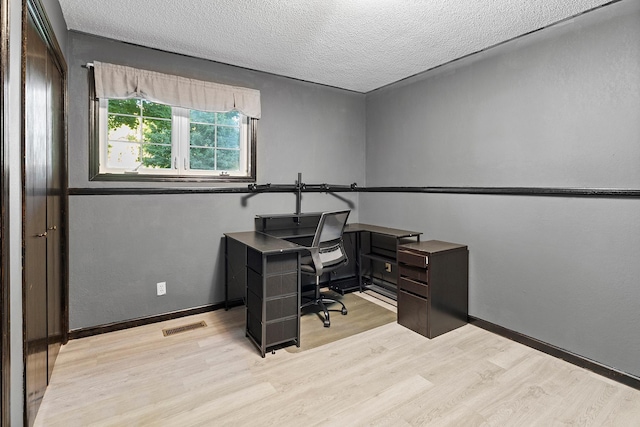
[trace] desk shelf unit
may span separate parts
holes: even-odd
[[[398,249],[399,273],[397,309],[398,323],[428,338],[432,338],[464,325],[468,320],[468,246],[432,240],[401,245]]]
[[[288,240],[295,240],[299,243],[310,245],[314,235],[321,216],[323,212],[313,212],[311,213],[287,214],[269,214],[257,215],[254,220],[255,231],[261,232],[276,237]]]
[[[359,286],[361,291],[370,290],[393,300],[397,300],[398,267],[397,256],[398,247],[403,244],[419,242],[422,233],[418,232],[377,226],[368,224],[352,224],[347,230],[352,231],[358,231],[358,248]]]

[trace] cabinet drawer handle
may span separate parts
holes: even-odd
[[[47,232],[43,232],[45,233],[37,234],[36,237],[45,237],[47,236]]]

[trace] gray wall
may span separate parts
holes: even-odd
[[[296,207],[294,194],[271,194],[252,195],[235,194],[123,196],[70,196],[69,260],[70,329],[84,328],[222,302],[224,298],[223,232],[252,230],[254,214],[294,212]],[[88,72],[84,64],[97,60],[258,89],[261,93],[263,115],[258,125],[258,183],[293,184],[301,171],[305,183],[347,184],[364,181],[365,141],[365,99],[364,95],[154,50],[71,32],[68,39],[69,85],[69,184],[70,188],[154,186],[181,186],[176,184],[93,182],[88,181]],[[357,193],[338,193],[339,198],[327,193],[304,194],[302,206],[306,212],[350,206],[354,208],[352,221],[357,221]],[[156,297],[156,282],[167,281],[167,296]],[[185,186],[204,186],[191,183]]]
[[[367,186],[498,186],[640,188],[640,14],[637,2],[624,1],[564,23],[367,95]],[[640,336],[636,331],[640,320],[640,199],[613,199],[437,194],[364,194],[360,195],[360,220],[425,231],[425,238],[469,244],[470,254],[470,314],[636,376],[640,376]]]

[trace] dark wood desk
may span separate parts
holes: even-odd
[[[311,242],[322,212],[299,214],[257,215],[255,221],[255,231],[225,233],[225,307],[243,303],[247,308],[246,334],[260,350],[263,358],[268,348],[291,341],[299,346],[300,334],[300,297],[303,285],[299,271],[300,255]],[[398,277],[396,255],[398,244],[419,241],[420,232],[396,229],[367,224],[355,223],[346,225],[344,242],[348,258],[355,261],[332,273],[330,283],[332,289],[343,293],[348,291],[370,289],[395,299]],[[313,278],[305,278],[310,284]]]
[[[327,283],[332,290],[342,293],[368,289],[395,300],[397,296],[397,287],[398,277],[396,255],[398,246],[405,243],[419,242],[421,232],[412,231],[361,223],[349,223],[345,228],[344,243],[348,259],[352,260],[349,264],[332,274],[330,278],[321,278],[321,282]],[[255,230],[306,246],[310,245],[322,212],[313,212],[296,214],[269,214],[257,215],[255,219]],[[313,284],[311,280],[303,285]]]

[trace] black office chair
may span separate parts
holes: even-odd
[[[324,313],[324,327],[330,327],[329,311],[326,304],[338,303],[342,305],[341,313],[346,316],[348,308],[340,301],[323,296],[320,292],[320,278],[324,273],[331,272],[347,264],[348,260],[343,244],[343,233],[350,210],[325,212],[321,216],[313,240],[312,245],[308,248],[310,255],[302,257],[300,269],[301,273],[316,276],[314,295],[311,300],[301,305],[301,309],[315,304],[320,307]]]

